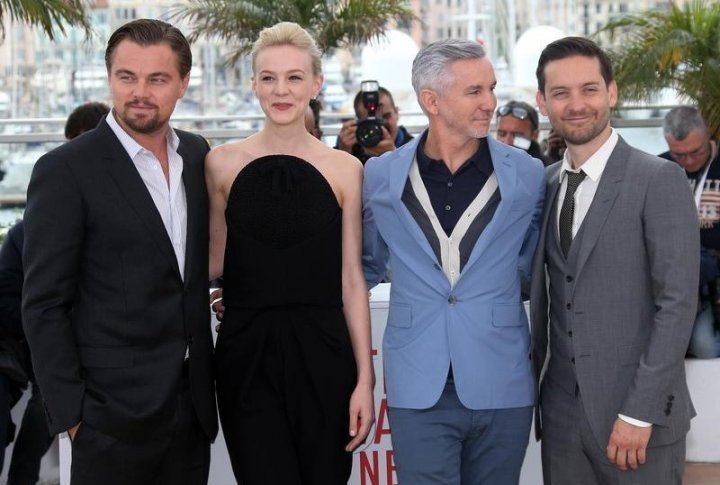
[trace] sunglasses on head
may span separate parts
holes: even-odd
[[[524,119],[528,118],[529,114],[528,110],[522,107],[518,106],[511,107],[508,105],[502,105],[498,110],[498,114],[502,117],[510,114],[514,117],[520,120],[524,120]]]

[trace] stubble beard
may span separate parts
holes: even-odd
[[[588,127],[577,129],[568,128],[561,126],[555,130],[565,139],[566,143],[578,146],[586,144],[598,137],[606,128],[609,122],[609,111],[603,115],[600,115],[597,111],[598,118],[592,123]]]
[[[133,117],[130,113],[129,108],[126,107],[119,116],[126,126],[137,133],[144,134],[151,134],[155,132],[164,125],[164,121],[160,120],[158,111],[156,108],[151,116],[147,116]]]

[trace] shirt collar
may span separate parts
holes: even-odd
[[[597,182],[600,178],[603,172],[608,160],[614,149],[618,141],[619,137],[616,131],[611,128],[611,133],[609,137],[597,151],[587,159],[579,169],[573,169],[569,159],[569,151],[566,149],[563,159],[562,166],[560,172],[560,181],[562,184],[566,171],[573,172],[579,172],[581,169],[593,182]]]
[[[482,137],[477,150],[461,167],[461,169],[469,164],[471,164],[479,171],[488,176],[492,175],[493,169],[492,165],[489,161],[490,159],[489,150],[487,144],[487,137]],[[440,165],[445,169],[445,163],[441,160],[437,160],[433,159],[426,154],[423,149],[425,140],[427,136],[427,130],[419,141],[417,151],[417,159],[418,167],[422,172],[426,172]]]
[[[144,148],[125,131],[118,123],[114,115],[115,110],[113,108],[106,117],[106,121],[119,140],[131,159],[134,159]],[[169,127],[166,137],[168,147],[176,152],[179,145],[179,138],[172,127]]]

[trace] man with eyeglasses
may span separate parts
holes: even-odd
[[[358,92],[354,100],[354,108],[357,119],[345,121],[338,136],[335,148],[351,153],[364,164],[371,157],[381,155],[386,152],[392,151],[408,142],[413,138],[404,127],[398,124],[399,118],[398,109],[395,104],[391,93],[383,87],[378,87],[379,99],[376,116],[384,120],[385,125],[382,129],[383,138],[375,147],[362,147],[357,140],[356,133],[358,122],[368,117],[368,112],[363,104],[362,91]]]
[[[553,162],[543,155],[538,141],[539,129],[538,112],[526,102],[512,100],[497,109],[497,120],[496,139],[506,144],[523,150],[533,157],[542,161],[545,167]]]
[[[717,253],[720,249],[720,160],[720,156],[717,143],[711,136],[701,115],[695,107],[679,106],[669,111],[664,120],[664,134],[669,150],[659,156],[674,161],[684,168],[694,194],[700,225],[701,250],[700,303],[688,350],[690,355],[700,358],[713,358],[720,357],[720,330],[717,319],[714,315],[719,312],[720,286],[717,281],[719,274]]]

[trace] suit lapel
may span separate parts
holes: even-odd
[[[599,236],[616,199],[619,193],[620,187],[625,174],[628,159],[631,153],[630,148],[620,137],[616,146],[608,160],[604,170],[596,193],[583,223],[583,232],[578,253],[576,276],[580,274],[584,265],[598,240]]]
[[[196,257],[201,255],[199,238],[207,236],[208,229],[201,223],[205,214],[202,214],[205,204],[200,202],[207,197],[203,185],[204,173],[198,169],[199,164],[191,163],[194,159],[181,139],[178,148],[178,154],[183,158],[183,173],[182,177],[186,195],[187,217],[186,243],[184,277],[184,282],[193,281],[192,277],[197,265]]]
[[[397,157],[390,161],[390,172],[389,189],[391,202],[400,219],[408,232],[419,245],[422,249],[434,262],[438,262],[434,252],[421,228],[408,209],[402,199],[402,195],[409,176],[410,168],[414,161],[418,142],[423,138],[422,134],[409,143],[400,148],[401,152],[396,151]]]
[[[501,199],[491,220],[480,235],[463,270],[463,273],[478,260],[487,246],[499,232],[498,228],[506,221],[512,205],[513,195],[515,193],[517,184],[517,169],[511,158],[511,152],[508,150],[503,150],[501,145],[492,138],[488,138],[487,140],[493,166],[498,182],[498,189],[500,193]]]
[[[103,139],[103,146],[106,150],[105,157],[107,170],[118,186],[122,195],[133,209],[136,215],[144,224],[147,230],[147,234],[155,240],[161,253],[173,267],[179,278],[180,276],[177,261],[172,245],[160,215],[150,194],[129,155],[107,123],[103,121],[97,128]]]

